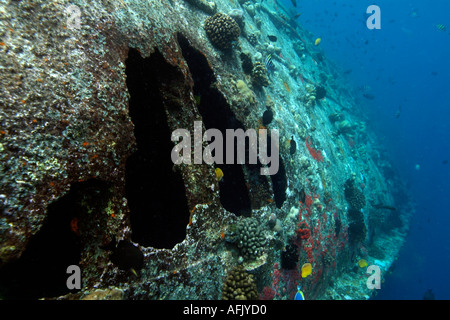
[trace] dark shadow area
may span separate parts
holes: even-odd
[[[95,195],[107,191],[107,184],[97,180],[90,180],[85,182],[74,183],[68,193],[48,206],[47,216],[42,227],[36,235],[31,238],[25,250],[19,259],[6,265],[0,269],[0,297],[4,299],[36,299],[46,297],[55,297],[76,291],[67,289],[66,282],[70,274],[66,274],[69,265],[78,265],[81,257],[80,232],[82,233],[82,221],[87,218],[83,206],[89,205],[88,201],[96,201]]]
[[[283,160],[280,154],[279,157],[279,171],[275,174],[270,176],[272,183],[273,190],[274,194],[274,198],[277,208],[281,208],[283,204],[286,199],[286,194],[287,182],[286,173]],[[271,155],[270,149],[271,151],[272,138],[268,136],[267,142],[268,154],[270,157]]]
[[[283,204],[286,199],[286,195],[287,181],[285,169],[283,161],[280,155],[279,162],[279,169],[277,173],[273,175],[271,175],[272,184],[274,193],[274,198],[277,208],[281,208]]]
[[[163,83],[178,71],[167,63],[162,55],[157,51],[148,58],[143,59],[137,50],[130,48],[126,64],[127,86],[130,94],[129,113],[135,127],[134,132],[137,143],[137,151],[127,159],[126,168],[126,195],[128,202],[132,232],[132,240],[143,246],[149,246],[157,248],[172,248],[178,243],[185,239],[189,215],[184,184],[182,177],[178,172],[174,172],[171,157],[171,151],[174,145],[171,139],[171,132],[168,125],[160,90]]]
[[[201,114],[206,129],[213,128],[220,130],[225,138],[225,129],[241,129],[246,130],[241,122],[239,121],[231,110],[227,102],[222,95],[214,86],[216,79],[212,71],[206,58],[202,53],[191,46],[186,38],[179,34],[178,39],[182,52],[191,72],[194,82],[194,94],[199,97],[198,109]],[[248,190],[243,170],[242,165],[215,165],[224,171],[224,178],[220,184],[220,199],[224,208],[238,215],[250,215],[252,207]],[[281,156],[279,158],[279,170],[277,174],[271,176],[276,206],[280,209],[286,198],[285,191],[287,187],[287,182],[285,169]],[[248,164],[248,140],[246,140],[246,165],[248,169],[250,183],[257,181],[258,184],[266,184],[265,180],[260,176],[261,162],[253,165]],[[270,156],[270,139],[268,139],[269,154]],[[258,189],[258,193],[265,189],[265,187]],[[224,159],[226,159],[226,152],[224,149]]]
[[[178,34],[178,41],[182,50],[182,53],[188,65],[194,81],[194,95],[199,96],[199,103],[197,106],[202,117],[206,129],[214,128],[221,131],[225,141],[225,136],[226,129],[245,129],[241,122],[236,118],[222,94],[213,86],[216,80],[213,72],[209,66],[208,61],[202,53],[191,46],[186,38]],[[216,168],[220,168],[224,172],[224,177],[220,183],[220,200],[223,207],[227,210],[237,215],[251,215],[251,204],[242,167],[242,165],[234,164],[216,164]],[[226,150],[224,150],[224,163],[226,158]],[[236,144],[235,142],[235,164],[236,162]],[[248,147],[248,140],[246,145]]]

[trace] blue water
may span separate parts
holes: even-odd
[[[363,100],[361,107],[369,117],[371,126],[380,136],[392,162],[411,191],[416,210],[412,220],[410,233],[391,274],[387,276],[376,299],[422,299],[426,290],[432,289],[436,299],[450,299],[450,277],[447,270],[450,263],[450,162],[450,136],[450,2],[446,0],[421,1],[417,0],[388,0],[376,1],[350,0],[300,0],[295,11],[303,13],[297,22],[313,33],[312,41],[319,36],[322,40],[320,46],[325,55],[344,70],[353,70],[346,78],[356,86],[369,86],[375,100]],[[366,8],[373,3],[381,8],[381,29],[369,30],[366,26]],[[438,30],[436,24],[443,24],[448,28],[445,32]],[[280,0],[287,7],[293,7],[290,0]],[[400,116],[396,117],[400,105],[401,111]]]

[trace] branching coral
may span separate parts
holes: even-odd
[[[257,300],[258,298],[257,286],[252,275],[246,272],[244,268],[241,265],[236,267],[230,271],[228,276],[225,281],[222,290],[222,300]]]
[[[260,256],[262,253],[266,243],[266,239],[263,231],[257,221],[253,218],[245,218],[239,222],[236,226],[236,231],[232,237],[231,241],[235,243],[238,247],[243,258],[247,260],[253,260]]]
[[[204,26],[206,33],[213,45],[220,49],[227,49],[231,48],[234,41],[237,41],[241,31],[236,21],[231,17],[225,14],[221,13],[216,13],[214,16],[206,18]]]
[[[365,197],[361,190],[356,187],[354,183],[354,178],[352,177],[345,182],[344,187],[344,192],[347,203],[348,202],[350,209],[356,210],[359,211],[365,206],[366,202]]]
[[[355,244],[364,241],[366,237],[367,228],[364,222],[364,218],[363,214],[361,210],[366,204],[365,197],[361,190],[356,187],[354,183],[355,180],[354,175],[346,181],[344,186],[345,188],[344,192],[346,200],[350,207],[348,211],[349,225],[348,229],[349,239],[349,243]]]
[[[269,81],[267,75],[267,70],[263,63],[259,62],[255,62],[253,66],[252,76],[253,80],[253,83],[257,86],[261,87],[262,86],[267,86],[269,85]]]

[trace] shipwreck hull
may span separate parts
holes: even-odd
[[[342,122],[361,123],[363,119],[350,95],[344,95],[338,78],[324,83],[319,74],[335,74],[331,65],[313,60],[313,44],[304,42],[304,58],[294,50],[275,55],[276,73],[268,75],[269,85],[258,85],[254,73],[246,72],[245,56],[256,62],[255,54],[266,56],[268,48],[262,39],[256,47],[248,41],[250,33],[279,33],[279,38],[307,37],[307,31],[287,25],[272,9],[262,5],[253,9],[243,6],[244,26],[238,41],[228,51],[215,48],[204,32],[204,20],[218,12],[228,13],[242,5],[226,1],[210,6],[208,1],[135,1],[79,1],[74,3],[80,9],[79,28],[72,25],[73,14],[64,2],[26,1],[2,3],[1,31],[2,37],[0,111],[1,174],[0,241],[0,281],[2,298],[119,299],[220,299],[227,274],[239,264],[254,278],[260,299],[292,299],[300,283],[307,299],[365,299],[375,292],[366,286],[365,270],[356,264],[361,258],[379,266],[385,275],[402,244],[408,228],[408,208],[380,212],[372,203],[395,204],[392,183],[387,184],[388,162],[379,155],[376,137],[361,125],[350,127]],[[202,129],[279,129],[279,171],[273,176],[260,175],[261,164],[172,164],[170,153],[175,144],[170,134],[181,127],[193,133],[195,121],[202,121]],[[120,240],[132,242],[143,254],[143,267],[134,271],[122,270],[111,261],[111,243]],[[243,258],[237,224],[250,219],[256,220],[264,245],[257,257]],[[350,179],[353,187],[361,191],[367,200],[359,210],[360,225],[355,227],[344,185]],[[66,288],[67,266],[80,265],[83,289],[72,291]],[[311,88],[327,87],[327,98],[314,101]],[[262,115],[269,108],[276,116],[269,124],[263,124]],[[312,263],[312,273],[303,279],[300,269],[304,263]],[[363,229],[365,233],[359,238],[348,231]],[[219,181],[214,170],[219,167],[225,176]],[[344,119],[332,121],[337,113]],[[238,86],[241,79],[247,87]],[[254,235],[250,231],[245,242]]]

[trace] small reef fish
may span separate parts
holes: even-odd
[[[292,135],[290,142],[290,153],[291,155],[295,154],[297,147],[297,145],[295,141],[293,136]]]
[[[294,298],[294,300],[305,300],[305,298],[300,286],[297,286],[297,292]]]
[[[223,179],[224,175],[223,171],[219,168],[216,168],[215,171],[217,181],[221,181]]]
[[[368,265],[367,261],[364,259],[360,259],[358,262],[358,266],[361,268],[367,267]]]
[[[301,269],[301,274],[302,278],[306,278],[308,276],[312,273],[312,265],[310,263],[307,263],[303,264],[303,265]]]
[[[375,98],[375,96],[374,95],[369,93],[365,93],[364,95],[363,93],[363,97],[367,98],[365,99],[374,100]]]
[[[273,111],[271,109],[267,109],[263,114],[262,118],[262,122],[263,126],[268,126],[266,125],[270,124],[273,119]]]
[[[293,18],[294,20],[298,19],[301,15],[303,13],[297,13]]]
[[[266,69],[270,72],[273,72],[274,70],[274,65],[272,60],[272,56],[273,55],[269,54],[266,59],[265,62]]]
[[[272,42],[276,42],[277,41],[277,37],[273,35],[268,35],[268,39]]]
[[[376,209],[384,209],[394,211],[396,211],[396,208],[392,206],[381,204],[374,204],[376,205],[371,205]]]
[[[317,46],[321,43],[321,38],[317,38],[314,43],[316,47]]]
[[[297,7],[297,1],[295,0],[291,0],[292,3],[294,7]]]
[[[439,31],[445,32],[446,30],[446,26],[442,24],[437,24],[436,27]]]

